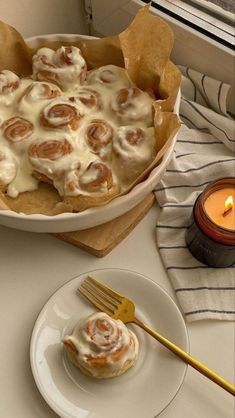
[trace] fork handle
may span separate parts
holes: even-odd
[[[186,363],[190,365],[195,369],[208,378],[221,387],[234,396],[235,396],[235,387],[205,365],[195,358],[170,341],[154,330],[147,325],[135,318],[134,323],[139,326],[146,331],[153,337],[184,361]]]

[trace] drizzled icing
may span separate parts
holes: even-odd
[[[152,125],[152,107],[153,99],[146,93],[135,87],[129,88],[124,88],[116,92],[111,102],[111,107],[116,114],[119,119],[121,124],[124,125],[132,123],[137,125],[143,123],[148,127]]]
[[[33,78],[40,80],[50,80],[55,82],[64,90],[65,90],[71,87],[76,83],[81,83],[85,80],[86,72],[86,63],[84,59],[81,54],[79,49],[72,46],[70,47],[63,47],[63,46],[56,51],[54,51],[48,48],[42,48],[37,51],[33,58]]]
[[[7,70],[2,70],[4,71],[0,71],[0,105],[8,106],[12,106],[15,98],[16,97],[16,93],[21,82],[19,77],[11,71]]]
[[[122,321],[113,319],[103,312],[99,312],[89,316],[88,318],[80,320],[70,336],[65,336],[64,340],[65,346],[71,347],[74,355],[75,362],[84,369],[88,371],[90,375],[97,377],[101,374],[103,369],[106,368],[106,377],[118,374],[118,371],[121,371],[127,362],[134,363],[137,358],[139,346],[137,338],[133,332],[128,329]]]
[[[33,58],[33,79],[21,79],[8,70],[0,72],[0,155],[7,155],[0,162],[0,187],[11,197],[17,197],[19,193],[36,189],[41,174],[46,176],[62,196],[92,195],[97,192],[105,193],[114,185],[118,185],[120,192],[125,188],[122,172],[123,168],[129,178],[140,173],[145,163],[151,162],[155,155],[154,146],[154,128],[146,128],[152,120],[152,107],[153,99],[147,94],[136,88],[131,81],[125,69],[112,65],[104,66],[86,73],[86,64],[78,49],[74,47],[61,47],[56,51],[46,48],[40,48]],[[124,139],[126,130],[134,130],[138,127],[144,131],[144,140],[137,144],[126,144]],[[57,158],[51,158],[50,151],[63,147],[65,142],[67,152],[59,152]],[[117,99],[122,90],[128,91],[126,103],[121,103]],[[101,169],[108,176],[100,180]],[[98,161],[102,165],[100,170],[93,163]],[[138,91],[138,97],[131,97],[134,90]],[[37,148],[46,151],[45,155],[37,151]],[[85,187],[93,182],[96,187]],[[14,90],[8,87],[14,84]],[[13,137],[8,135],[11,130]],[[59,86],[63,87],[63,92]]]
[[[16,162],[13,157],[11,152],[9,152],[8,148],[4,147],[2,147],[0,151],[0,186],[8,184],[7,185],[13,181],[16,175],[17,171],[17,167]]]
[[[111,90],[115,91],[119,89],[121,84],[122,87],[129,87],[133,84],[128,75],[125,69],[118,67],[114,65],[106,65],[90,71],[87,76],[87,84],[89,85],[98,87],[99,86],[104,88],[110,91]]]
[[[12,72],[8,70],[4,70],[0,72],[0,93],[7,95],[15,91],[19,86],[20,80],[18,76]]]

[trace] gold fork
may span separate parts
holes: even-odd
[[[94,278],[88,276],[77,290],[78,294],[82,295],[86,299],[97,308],[115,319],[119,319],[125,323],[133,323],[141,327],[162,344],[185,362],[231,394],[235,396],[235,387],[209,368],[169,340],[139,320],[135,316],[135,306],[132,301],[121,295]]]

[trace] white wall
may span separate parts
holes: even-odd
[[[0,20],[4,21],[12,26],[16,29],[25,37],[42,34],[57,33],[75,33],[88,34],[88,29],[85,18],[84,5],[84,0],[0,0]]]

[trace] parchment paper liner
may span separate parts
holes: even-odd
[[[180,126],[178,116],[172,113],[180,85],[181,78],[179,70],[170,60],[170,55],[173,45],[173,33],[169,26],[157,16],[150,14],[148,6],[144,6],[137,14],[128,28],[118,35],[110,37],[77,41],[72,44],[80,48],[88,64],[88,69],[96,68],[103,65],[112,64],[126,68],[131,78],[137,86],[144,90],[149,89],[153,90],[157,99],[154,104],[155,112],[154,122],[156,141],[156,158],[135,181],[130,184],[122,194],[129,192],[136,184],[145,179],[152,169],[158,165]],[[9,209],[27,214],[32,213],[38,213],[50,215],[72,211],[72,207],[64,203],[54,188],[50,185],[40,184],[37,191],[21,193],[16,199],[11,199],[0,192],[0,209]],[[0,70],[7,69],[14,71],[21,77],[30,76],[32,72],[31,62],[35,50],[28,47],[20,34],[12,27],[0,21]],[[43,42],[40,47],[45,46],[56,49],[63,45],[71,45],[71,42]],[[94,200],[93,206],[101,205]]]

